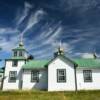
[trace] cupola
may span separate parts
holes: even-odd
[[[22,59],[27,57],[25,57],[26,51],[24,47],[24,45],[22,39],[21,40],[19,43],[18,47],[17,47],[13,49],[12,48],[13,54],[13,58],[22,58]]]

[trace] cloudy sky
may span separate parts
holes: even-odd
[[[65,51],[65,54],[71,57],[79,57],[84,53],[91,53],[96,52],[99,56],[100,52],[100,1],[98,0],[0,0],[0,47],[2,47],[2,49],[0,52],[0,58],[2,59],[9,58],[11,55],[11,49],[17,46],[20,40],[20,35],[22,34],[23,35],[23,39],[26,50],[33,55],[37,59],[48,59],[53,57],[53,53],[59,44],[60,41],[62,41],[62,44]],[[0,65],[2,66],[2,61]]]

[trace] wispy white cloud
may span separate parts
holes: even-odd
[[[5,38],[1,39],[0,42],[0,47],[2,47],[2,50],[8,52],[10,51],[11,53],[11,49],[12,49],[16,46],[18,45],[19,37],[19,35],[18,35],[11,37],[11,39],[9,41]]]
[[[57,41],[58,38],[59,38],[62,32],[62,28],[60,24],[58,27],[56,27],[56,30],[54,26],[51,30],[48,30],[48,32],[47,33],[50,33],[50,36],[47,37],[45,37],[46,32],[45,34],[43,33],[43,34],[41,33],[42,35],[38,36],[37,38],[34,39],[34,41],[32,40],[32,41],[30,41],[32,44],[30,45],[30,47],[33,50],[42,47],[42,46],[49,45],[52,46],[53,43],[56,41]],[[51,32],[52,29],[52,34],[50,32]],[[36,43],[39,42],[39,44]],[[44,34],[44,36],[43,35]],[[39,39],[39,40],[38,40]],[[33,42],[32,41],[33,41]],[[34,45],[34,46],[33,45]]]
[[[3,51],[7,51],[8,52],[18,44],[20,31],[17,27],[21,26],[20,25],[29,14],[30,9],[34,8],[32,7],[34,6],[27,2],[24,3],[24,8],[18,9],[18,12],[15,19],[16,21],[15,22],[15,26],[16,24],[15,28],[9,27],[11,26],[7,27],[0,27],[0,47],[4,48],[3,49]],[[7,39],[7,35],[11,36],[8,38],[10,38],[9,42]]]
[[[98,3],[100,1],[94,0],[83,0],[85,1],[81,0],[59,0],[59,7],[63,8],[61,7],[63,7],[65,11],[73,8],[77,7],[81,8],[78,10],[82,11],[85,11],[92,7],[95,7]],[[66,7],[66,5],[67,5],[67,6]]]
[[[53,51],[51,47],[47,48],[42,48],[41,50],[35,51],[33,53],[35,57],[36,55],[36,57],[40,55],[47,54],[49,50],[50,51]]]
[[[58,21],[58,23],[55,23],[55,21],[51,21],[46,23],[45,26],[43,23],[42,27],[39,32],[35,33],[34,28],[35,28],[34,26],[38,25],[42,19],[43,18],[44,18],[46,14],[48,17],[49,13],[48,15],[43,9],[37,9],[36,11],[32,11],[31,9],[33,9],[33,5],[27,2],[24,3],[24,8],[19,9],[19,11],[16,16],[16,20],[15,25],[16,23],[16,28],[9,27],[0,28],[0,46],[2,46],[4,51],[5,50],[7,51],[16,46],[17,45],[19,36],[17,33],[19,33],[23,35],[27,33],[28,33],[33,36],[32,39],[32,40],[27,37],[24,36],[24,40],[26,41],[28,45],[26,47],[29,51],[33,51],[32,52],[37,58],[41,58],[50,57],[50,55],[52,55],[54,51],[53,49],[57,48],[59,46],[59,42],[60,40],[64,41],[62,44],[63,47],[65,51],[65,53],[68,53],[73,54],[77,56],[81,56],[82,55],[81,50],[86,51],[84,50],[91,51],[96,44],[100,44],[99,43],[98,41],[100,37],[99,36],[100,29],[98,26],[97,28],[92,26],[86,25],[87,26],[81,29],[82,28],[71,28],[70,26],[64,29],[64,26],[62,26],[61,21]],[[79,0],[58,0],[61,2],[59,6],[62,8],[64,8],[64,11],[72,10],[74,7],[78,7],[81,9],[78,9],[78,14],[79,16],[79,14],[83,16],[81,13],[90,9],[89,7],[93,5],[93,6],[97,4],[96,0],[92,0],[90,3],[91,0],[83,0],[85,1]],[[20,30],[24,30],[23,31],[19,31],[17,28],[19,28],[21,24],[23,24],[24,21],[26,21],[25,24],[25,28]],[[3,33],[4,35],[9,34],[15,34],[11,36],[9,41],[7,41],[6,36],[4,38],[4,36],[2,37]],[[74,27],[81,26],[80,23]],[[69,13],[73,15],[73,11]],[[86,45],[89,45],[89,47],[86,47]],[[54,8],[52,9],[55,9],[55,7],[53,6]],[[77,13],[75,13],[75,17],[76,15]],[[84,24],[84,20],[82,20],[83,22]],[[27,20],[24,19],[28,18],[27,19]],[[88,20],[85,21],[88,22]],[[29,12],[31,11],[31,13]],[[31,33],[30,31],[31,29]],[[79,51],[80,49],[80,53]],[[67,5],[69,6],[66,6]],[[67,13],[66,14],[67,16]],[[87,50],[88,49],[90,50]]]
[[[25,2],[24,4],[24,8],[21,12],[21,9],[18,9],[18,14],[17,12],[16,18],[17,26],[19,26],[24,20],[28,15],[31,8],[32,10],[33,6],[34,5],[29,4],[31,3]]]
[[[39,36],[37,35],[33,41],[30,42],[34,43],[44,41],[45,41],[51,37],[51,35],[53,35],[57,34],[55,32],[57,31],[59,27],[63,27],[61,25],[61,21],[59,21],[59,22],[55,24],[52,22],[48,23],[48,22],[44,25],[42,26],[43,28]],[[53,36],[53,37],[54,37],[55,36]]]
[[[16,45],[16,43],[18,43],[19,39],[19,35],[22,34],[23,34],[30,29],[37,23],[41,20],[44,14],[47,14],[41,9],[35,10],[37,11],[33,13],[33,11],[31,14],[28,20],[27,26],[26,27],[22,32],[21,34],[19,30],[17,27],[19,25],[20,27],[20,25],[28,14],[29,14],[29,10],[33,7],[30,3],[26,2],[24,4],[24,10],[21,11],[23,12],[20,17],[20,14],[16,16],[18,17],[17,21],[15,21],[16,26],[17,25],[15,28],[9,27],[11,26],[7,27],[0,28],[0,36],[1,34],[0,39],[0,47],[4,48],[2,49],[6,51],[12,50],[10,49]],[[10,39],[8,42],[7,39],[6,35],[7,35],[11,36],[9,37]],[[3,37],[4,34],[5,37]]]
[[[19,33],[19,30],[15,28],[16,29],[9,27],[7,28],[0,28],[0,35],[13,34]]]
[[[21,34],[24,34],[26,32],[36,24],[44,17],[42,16],[46,13],[42,10],[40,9],[35,12],[36,13],[31,14],[30,18],[29,19],[26,27]]]

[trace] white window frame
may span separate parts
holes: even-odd
[[[39,71],[38,70],[35,70],[31,71],[31,82],[37,82],[38,84],[39,80]]]
[[[84,82],[92,82],[93,81],[92,78],[92,70],[83,70],[83,72]],[[88,76],[87,77],[87,75],[88,75]]]
[[[66,81],[66,69],[57,69],[57,83],[65,83]]]
[[[17,76],[17,71],[9,71],[9,82],[16,82]]]

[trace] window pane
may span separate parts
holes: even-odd
[[[17,51],[14,51],[14,56],[17,56]]]
[[[92,82],[92,71],[90,70],[83,70],[84,80],[84,82]]]
[[[39,71],[32,71],[31,74],[31,82],[39,82]]]
[[[9,82],[16,82],[17,75],[17,71],[10,71],[9,74]]]
[[[57,69],[57,82],[66,82],[66,69]]]
[[[63,76],[64,75],[64,71],[63,70],[59,70],[59,76]]]
[[[23,52],[21,51],[19,51],[19,56],[23,56]]]

